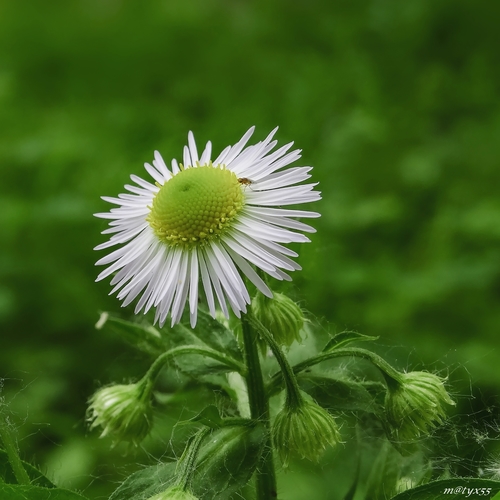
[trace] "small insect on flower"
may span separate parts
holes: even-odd
[[[228,146],[212,161],[212,146],[209,141],[200,156],[192,133],[188,133],[188,145],[184,147],[183,163],[172,160],[170,170],[159,153],[155,151],[152,165],[146,162],[145,167],[153,183],[134,175],[130,178],[137,184],[124,186],[128,193],[102,199],[119,207],[95,216],[112,220],[103,234],[111,234],[110,240],[97,246],[98,250],[120,246],[96,263],[109,266],[98,275],[98,281],[112,275],[113,290],[126,306],[139,297],[134,313],[156,309],[155,320],[162,326],[170,314],[172,326],[180,321],[185,305],[189,303],[190,321],[193,328],[197,322],[198,292],[202,285],[211,316],[215,317],[217,305],[228,318],[230,308],[238,318],[251,301],[242,273],[265,295],[272,298],[272,292],[256,271],[255,267],[279,280],[292,280],[287,272],[302,269],[292,258],[299,255],[283,244],[311,241],[302,233],[313,233],[315,229],[295,219],[320,217],[319,213],[301,210],[292,210],[281,208],[288,205],[313,202],[322,198],[314,188],[317,183],[299,184],[310,177],[308,166],[284,168],[301,157],[299,150],[289,151],[292,142],[272,152],[278,141],[272,140],[277,128],[262,141],[250,146],[246,145],[254,130],[252,126],[235,146]]]
[[[238,182],[241,184],[246,186],[250,186],[253,182],[253,181],[247,178],[238,178]]]

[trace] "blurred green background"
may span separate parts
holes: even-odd
[[[99,234],[106,225],[91,214],[110,208],[98,196],[119,194],[131,173],[145,176],[142,166],[157,148],[166,158],[180,157],[190,129],[201,144],[211,139],[215,153],[236,142],[251,125],[257,125],[255,140],[261,140],[278,124],[280,144],[293,140],[303,151],[302,164],[314,166],[313,180],[318,181],[324,198],[314,208],[322,213],[312,243],[299,248],[303,271],[295,274],[290,292],[333,332],[348,328],[379,337],[378,350],[402,368],[424,368],[447,374],[460,403],[457,417],[476,414],[470,433],[480,430],[490,440],[497,438],[500,373],[498,368],[500,273],[500,2],[493,0],[256,0],[168,0],[147,2],[111,0],[40,1],[0,3],[0,276],[0,377],[4,378],[3,394],[17,420],[22,452],[62,485],[84,490],[91,498],[105,498],[123,476],[141,464],[155,463],[144,450],[129,459],[87,431],[84,420],[87,399],[100,384],[140,376],[149,363],[117,338],[94,329],[99,310],[120,310],[107,282],[95,284],[97,254],[91,249],[106,238]],[[343,472],[333,459],[329,470],[314,474],[308,465],[283,479],[288,499],[303,498],[299,485],[332,492],[327,478]],[[472,433],[461,456],[469,461],[471,474],[489,457]],[[167,432],[162,442],[147,449],[158,456],[171,454]],[[189,401],[173,402],[172,426]]]

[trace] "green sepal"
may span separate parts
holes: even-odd
[[[266,430],[262,424],[257,423],[253,425],[243,426],[229,426],[213,431],[201,446],[191,486],[193,493],[202,500],[223,500],[231,498],[233,494],[244,486],[250,479],[256,468],[263,449],[267,434]]]
[[[10,484],[18,484],[8,458],[7,454],[4,450],[0,449],[0,483],[2,482]],[[55,485],[37,469],[28,463],[23,461],[21,462],[28,475],[33,485],[49,488],[55,488]],[[2,495],[0,498],[4,498]]]
[[[486,479],[464,478],[449,479],[434,481],[418,487],[407,490],[391,498],[391,500],[456,500],[466,498],[477,498],[490,499],[500,491],[500,482]],[[471,490],[471,494],[467,495],[469,490]],[[477,493],[476,489],[480,490]]]
[[[344,377],[337,377],[331,374],[321,374],[311,373],[309,374],[300,374],[297,379],[302,390],[307,393],[323,407],[335,410],[352,411],[362,411],[375,414],[381,413],[382,409],[381,405],[377,403],[374,397],[367,388],[379,390],[384,390],[383,384],[361,382],[350,380]]]
[[[168,350],[168,342],[161,334],[159,330],[152,325],[146,322],[136,322],[130,321],[111,315],[107,312],[103,312],[96,326],[97,330],[103,328],[112,332],[132,346],[145,353],[155,357]]]
[[[368,341],[373,341],[378,339],[379,337],[365,335],[355,331],[343,331],[333,336],[325,346],[321,352],[328,352],[333,350],[347,345],[353,342]]]
[[[87,498],[79,494],[66,489],[54,488],[48,488],[32,485],[20,485],[4,484],[0,483],[0,498],[7,500],[88,500]]]
[[[147,500],[153,496],[165,490],[174,483],[176,476],[177,461],[176,462],[162,463],[142,469],[129,476],[111,495],[109,500]]]

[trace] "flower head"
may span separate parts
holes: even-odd
[[[305,321],[304,315],[300,307],[291,299],[287,296],[283,294],[275,292],[272,299],[258,293],[252,301],[252,305],[253,313],[256,317],[270,332],[278,344],[289,346],[296,340],[300,341],[300,333]]]
[[[153,412],[151,404],[151,394],[152,384],[139,382],[135,384],[121,385],[119,384],[101,388],[91,397],[88,412],[91,429],[100,426],[103,430],[100,437],[111,436],[115,442],[122,441],[128,441],[137,446],[150,431],[153,419]]]
[[[188,146],[184,147],[183,164],[173,160],[169,169],[157,151],[152,165],[146,163],[145,167],[155,184],[131,175],[136,185],[126,185],[127,194],[120,194],[118,198],[102,197],[106,201],[119,206],[96,216],[111,220],[109,229],[104,230],[102,234],[112,234],[111,239],[95,248],[102,250],[119,244],[117,249],[98,261],[97,265],[110,265],[96,278],[100,280],[116,273],[110,283],[125,307],[140,295],[135,312],[156,308],[155,320],[163,326],[169,313],[172,325],[180,321],[185,304],[189,302],[191,326],[195,326],[197,318],[198,290],[200,278],[211,315],[215,317],[217,303],[228,318],[227,302],[237,317],[251,301],[240,273],[244,274],[261,292],[269,297],[273,294],[255,270],[255,266],[278,280],[291,279],[286,271],[299,270],[300,266],[290,258],[298,255],[282,244],[310,241],[302,232],[314,232],[313,228],[295,219],[301,217],[318,217],[319,213],[277,207],[320,200],[320,193],[313,190],[315,184],[296,185],[309,178],[310,167],[283,168],[300,158],[300,150],[288,152],[293,143],[288,144],[271,153],[277,143],[273,138],[277,128],[262,142],[245,147],[254,130],[253,126],[237,144],[224,150],[212,161],[212,145],[208,142],[200,157],[192,132],[188,136]]]
[[[444,387],[444,379],[428,372],[415,371],[401,374],[401,380],[395,388],[389,388],[386,398],[385,406],[390,432],[398,441],[411,441],[430,431],[434,427],[442,422],[446,415],[443,405],[447,404],[451,405],[455,404]]]
[[[296,456],[314,461],[318,461],[328,446],[334,446],[341,440],[338,426],[331,414],[306,396],[298,406],[290,406],[286,404],[276,416],[272,428],[272,438],[284,467],[288,467],[289,457]]]

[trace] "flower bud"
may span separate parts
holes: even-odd
[[[284,294],[274,292],[272,300],[260,293],[256,295],[252,301],[252,308],[255,316],[270,332],[273,336],[276,342],[280,345],[290,346],[295,340],[300,341],[300,332],[304,325],[305,319],[302,310],[294,301]]]
[[[128,441],[137,446],[150,431],[153,419],[153,412],[151,404],[151,397],[152,383],[148,381],[125,385],[113,385],[99,389],[92,397],[89,402],[88,419],[91,423],[91,429],[100,426],[103,430],[100,437],[111,436],[115,443],[121,441]]]
[[[340,440],[339,427],[329,412],[309,399],[303,399],[298,407],[293,407],[286,404],[276,416],[273,424],[272,433],[273,442],[277,450],[284,467],[288,466],[290,456],[296,456],[314,461],[318,461],[328,446],[335,446]]]
[[[420,437],[442,422],[446,415],[443,407],[443,403],[455,405],[444,387],[445,380],[431,373],[415,371],[401,374],[401,380],[396,388],[390,388],[386,396],[385,407],[390,432],[398,441],[411,441]]]
[[[188,490],[183,489],[182,487],[177,485],[178,486],[173,486],[164,491],[149,498],[148,500],[200,500],[196,497]]]

